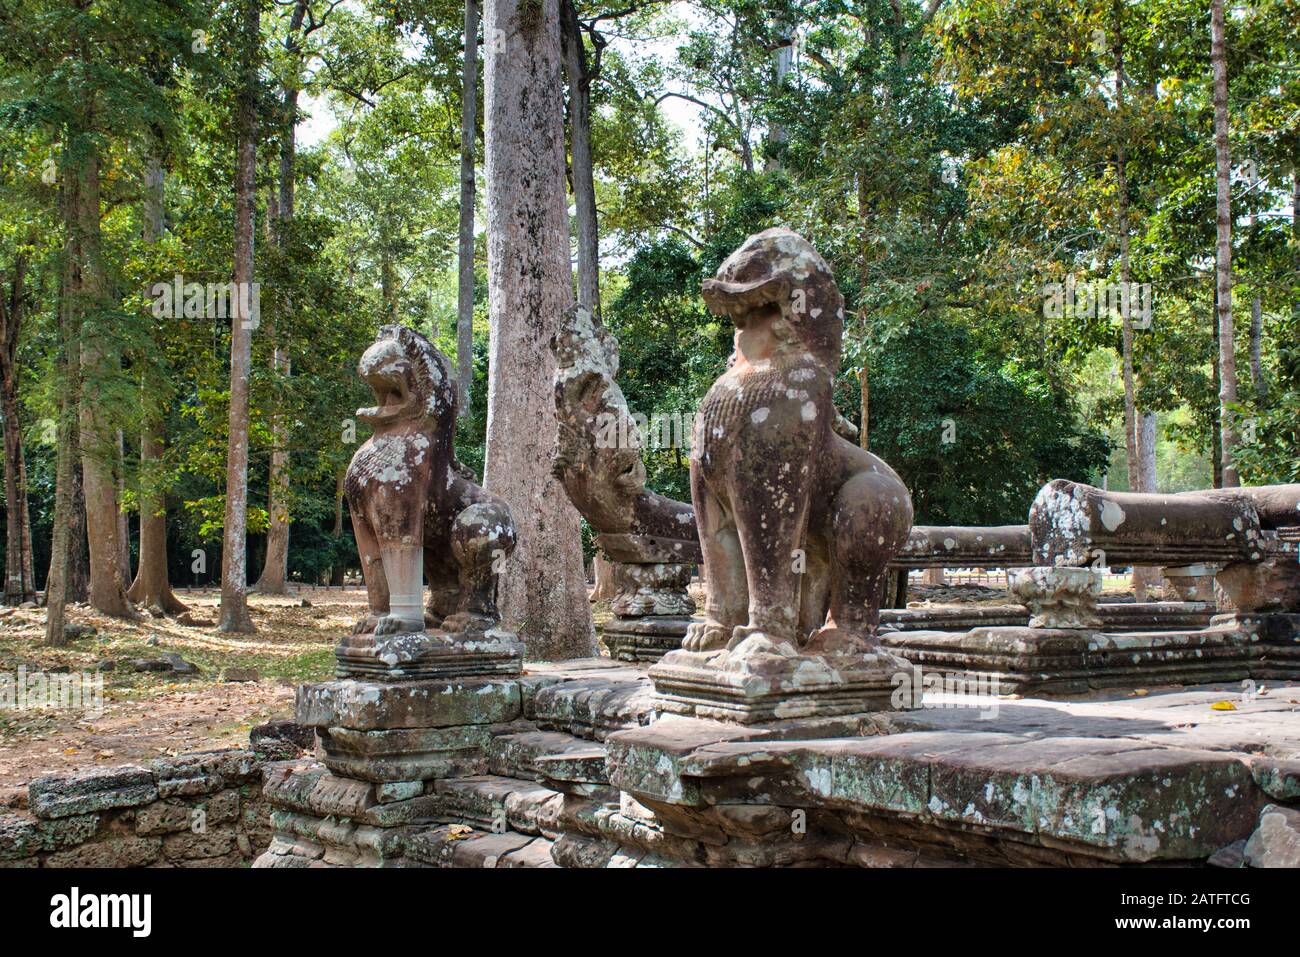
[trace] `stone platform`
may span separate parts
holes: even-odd
[[[563,867],[1045,865],[1202,863],[1226,846],[1247,863],[1288,860],[1258,821],[1300,820],[1300,686],[1233,683],[1143,694],[1108,692],[1070,701],[926,692],[924,707],[914,711],[766,722],[747,726],[661,713],[643,667],[592,658],[563,664],[529,664],[513,682],[518,696],[495,696],[493,709],[479,711],[456,764],[421,782],[369,782],[339,778],[317,760],[271,765],[264,790],[276,836],[257,866],[395,866]]]
[[[947,631],[997,626],[1026,626],[1031,615],[1024,606],[1014,604],[940,605],[881,610],[881,626],[900,631]],[[1163,631],[1178,628],[1202,628],[1208,626],[1217,611],[1215,603],[1207,601],[1163,601],[1159,602],[1100,603],[1096,609],[1104,631]]]

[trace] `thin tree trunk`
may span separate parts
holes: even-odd
[[[21,556],[23,580],[28,583],[34,594],[38,586],[35,570],[31,531],[31,513],[28,492],[29,487],[25,459],[25,454],[20,445],[19,452],[19,484],[22,525]]]
[[[1122,378],[1124,390],[1124,429],[1128,480],[1130,491],[1143,491],[1138,439],[1138,418],[1133,356],[1133,329],[1130,309],[1121,309]],[[1122,136],[1117,144],[1115,161],[1118,210],[1118,235],[1120,251],[1120,282],[1125,289],[1130,280],[1128,206],[1126,168],[1126,152]],[[1115,11],[1114,75],[1118,121],[1123,124],[1124,96],[1123,51],[1121,9],[1120,4],[1116,2]]]
[[[331,571],[330,585],[344,585],[345,568],[339,545],[343,535],[343,506],[345,490],[345,472],[340,471],[336,478],[335,501],[335,512],[333,532],[333,537],[335,544],[335,557]]]
[[[244,72],[239,99],[235,202],[236,214],[233,278],[240,308],[235,309],[231,324],[231,379],[222,578],[219,631],[249,633],[255,631],[247,605],[247,479],[249,428],[249,379],[253,317],[243,314],[252,297],[239,294],[239,290],[251,289],[254,265],[255,191],[255,172],[258,119],[256,109],[260,14],[259,0],[246,0],[243,16],[244,50]]]
[[[75,454],[73,469],[73,497],[71,523],[72,535],[68,560],[67,587],[67,600],[74,603],[88,603],[90,583],[88,531],[80,446],[80,425],[75,423],[69,440]],[[84,383],[79,387],[84,388]]]
[[[166,614],[180,615],[189,608],[175,596],[168,578],[165,494],[154,490],[155,475],[150,474],[161,459],[164,447],[164,433],[161,410],[142,387],[141,398],[145,421],[141,441],[140,457],[142,478],[139,514],[139,552],[137,574],[128,591],[128,598],[142,608],[158,608]],[[165,218],[164,197],[164,173],[156,137],[146,163],[142,212],[144,242],[156,242],[162,238]]]
[[[125,438],[123,430],[119,429],[116,432],[115,480],[117,499],[119,505],[117,525],[118,529],[119,571],[124,592],[129,589],[132,579],[131,573],[130,530],[129,515],[120,505],[125,499],[126,492],[125,471]]]
[[[67,644],[64,635],[65,608],[69,598],[69,568],[74,536],[72,531],[74,484],[74,450],[71,443],[72,419],[77,404],[71,397],[73,390],[74,374],[69,368],[65,373],[68,391],[62,400],[57,436],[56,488],[50,566],[46,584],[46,600],[47,616],[46,643],[57,646]],[[65,366],[69,366],[77,350],[75,342],[65,338]]]
[[[1222,422],[1221,407],[1216,403],[1212,408],[1213,417],[1211,431],[1212,484],[1214,488],[1223,488]],[[1216,287],[1213,296],[1213,316],[1212,323],[1214,330],[1213,342],[1217,343],[1219,334],[1218,292]],[[1213,394],[1217,395],[1220,391],[1220,363],[1212,358],[1211,365]]]
[[[578,516],[548,465],[556,436],[552,391],[555,366],[549,343],[573,301],[564,182],[564,128],[561,89],[559,8],[557,0],[489,0],[485,6],[485,35],[500,39],[487,45],[485,80],[485,136],[489,294],[491,321],[486,484],[509,503],[517,529],[518,546],[499,581],[504,624],[517,630],[526,643],[530,659],[563,659],[589,656],[595,653],[595,636],[586,592]]]
[[[457,381],[459,414],[463,417],[470,415],[471,392],[473,372],[472,361],[475,271],[474,267],[475,177],[475,135],[477,119],[478,47],[479,12],[476,0],[465,0],[460,159],[460,197],[458,247],[457,366]]]
[[[4,604],[16,605],[34,598],[34,583],[30,573],[30,557],[24,553],[24,539],[29,532],[22,444],[17,361],[17,348],[25,297],[27,257],[20,251],[16,256],[7,296],[0,300],[0,406],[4,421],[4,468],[6,523],[6,547]]]
[[[269,525],[263,569],[255,588],[264,594],[284,594],[287,590],[287,570],[290,530],[288,506],[290,478],[288,443],[289,439],[283,410],[277,407],[272,422],[272,449],[268,498]],[[274,226],[275,239],[282,251],[288,239],[288,228],[294,216],[296,163],[296,117],[299,94],[299,35],[307,8],[307,0],[297,0],[288,29],[286,46],[293,60],[290,68],[292,72],[284,87],[282,101],[283,124],[280,141],[278,215],[273,219],[268,210],[268,226]],[[277,380],[289,378],[291,372],[291,361],[282,337],[286,334],[283,322],[271,332],[276,338],[272,358],[272,369]],[[286,314],[293,308],[290,296],[283,299]]]
[[[869,413],[870,399],[869,370],[865,363],[859,368],[858,373],[860,385],[860,406],[859,445],[864,450],[870,451],[869,438]]]
[[[1138,476],[1141,490],[1145,492],[1158,492],[1158,484],[1156,450],[1158,421],[1155,413],[1141,412],[1138,419],[1138,457],[1139,461]],[[1136,600],[1140,602],[1149,600],[1149,596],[1161,590],[1163,577],[1159,568],[1150,566],[1135,566],[1133,570],[1133,582]]]
[[[577,237],[577,296],[579,303],[588,308],[598,321],[600,317],[598,228],[591,140],[590,72],[580,23],[572,0],[560,0],[561,8],[564,62],[569,94],[569,120],[571,163]]]
[[[60,196],[64,226],[59,310],[60,356],[60,405],[56,439],[56,482],[50,565],[46,585],[46,643],[57,647],[67,643],[64,635],[65,611],[69,596],[70,559],[74,541],[75,464],[78,454],[75,438],[80,395],[80,331],[79,308],[74,302],[79,290],[80,278],[81,242],[76,223],[76,211],[80,204],[79,189],[81,178],[71,175],[82,138],[70,136],[64,146]]]
[[[1223,0],[1213,0],[1211,13],[1214,123],[1215,136],[1217,212],[1216,277],[1220,380],[1219,387],[1222,442],[1222,482],[1224,487],[1237,487],[1239,482],[1233,454],[1239,441],[1234,407],[1237,403],[1237,381],[1235,365],[1234,330],[1232,311],[1230,162],[1228,136],[1228,87]]]
[[[793,62],[794,44],[793,38],[794,30],[790,22],[780,21],[774,25],[780,42],[771,52],[772,64],[775,78],[774,89],[779,96]],[[769,124],[767,155],[765,161],[765,171],[770,172],[781,168],[781,161],[778,154],[788,139],[788,132],[783,124],[774,121]]]
[[[1262,370],[1261,355],[1263,332],[1262,305],[1260,296],[1256,294],[1252,299],[1251,310],[1250,341],[1250,369],[1253,389],[1257,398],[1261,401],[1265,400],[1267,396],[1267,390]]]

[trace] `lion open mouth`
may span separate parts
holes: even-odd
[[[411,395],[405,377],[398,375],[389,375],[381,373],[374,373],[364,378],[375,396],[376,406],[358,410],[358,417],[369,420],[386,420],[399,417],[405,412],[411,401]]]

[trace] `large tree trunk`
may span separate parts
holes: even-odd
[[[557,435],[553,404],[554,358],[549,345],[573,299],[568,254],[558,0],[489,0],[485,7],[485,35],[495,39],[487,45],[485,77],[485,119],[489,293],[491,325],[486,484],[509,503],[518,532],[518,546],[499,581],[504,622],[520,632],[531,658],[552,660],[589,656],[595,653],[594,631],[586,593],[578,516],[550,469],[550,456]]]
[[[109,431],[98,396],[99,385],[121,375],[120,360],[112,339],[104,329],[83,330],[81,350],[82,381],[79,437],[89,546],[90,602],[95,609],[115,617],[132,618],[136,616],[125,595],[115,463],[117,458],[116,431]],[[100,238],[99,158],[97,149],[87,136],[69,175],[78,179],[75,229],[79,232],[80,273],[77,288],[78,309],[97,309],[103,306],[105,285]]]
[[[188,607],[175,596],[169,581],[167,557],[165,501],[163,494],[142,493],[140,497],[140,537],[137,575],[127,596],[140,607],[161,609],[165,614],[178,615],[187,611]],[[159,422],[153,421],[147,424],[141,443],[141,465],[146,469],[161,459],[164,447],[163,430]]]
[[[605,558],[601,553],[597,552],[594,556],[593,563],[593,571],[594,587],[590,597],[590,602],[607,601],[617,594],[617,584],[613,573],[614,565]]]
[[[290,476],[288,445],[289,439],[283,410],[277,409],[272,421],[272,450],[269,483],[269,524],[263,569],[255,589],[264,594],[285,594],[287,589],[287,569],[290,529],[288,506]],[[299,92],[299,68],[300,32],[307,8],[307,0],[298,0],[291,17],[286,44],[292,58],[291,73],[283,89],[279,169],[278,221],[274,223],[276,240],[282,249],[287,240],[288,227],[294,216],[296,161],[296,117]],[[286,331],[281,323],[273,332],[276,344],[272,356],[272,368],[277,379],[287,379],[291,373],[291,361],[283,340]],[[283,301],[286,315],[293,305],[287,295]]]
[[[1215,134],[1217,211],[1216,277],[1220,381],[1219,386],[1222,445],[1222,483],[1224,487],[1238,487],[1239,481],[1234,455],[1239,440],[1234,406],[1237,402],[1237,380],[1235,366],[1234,327],[1232,312],[1230,164],[1228,136],[1228,97],[1223,0],[1213,0],[1211,13],[1214,123]]]
[[[599,320],[600,314],[599,281],[599,246],[591,135],[590,87],[592,79],[584,44],[581,26],[572,0],[560,0],[561,7],[564,66],[569,92],[569,120],[571,163],[577,237],[577,299]]]
[[[235,194],[234,281],[237,292],[234,298],[240,304],[231,319],[231,379],[222,578],[219,631],[249,633],[255,631],[247,605],[247,479],[249,428],[249,379],[253,317],[243,314],[251,298],[237,291],[251,288],[254,267],[255,171],[258,119],[256,109],[260,14],[259,0],[246,0],[243,16],[244,73],[239,97]]]
[[[27,258],[22,251],[15,256],[14,268],[7,294],[0,298],[0,408],[4,421],[4,468],[6,523],[6,544],[4,604],[15,605],[34,598],[35,586],[30,573],[30,555],[24,551],[24,539],[29,535],[18,385],[17,349],[25,298]]]
[[[165,495],[154,490],[152,470],[163,456],[164,434],[161,411],[142,388],[141,397],[145,420],[141,443],[140,460],[143,477],[139,513],[139,554],[136,578],[128,590],[128,597],[139,607],[161,609],[165,614],[180,615],[189,609],[175,595],[168,579]],[[146,163],[142,209],[142,238],[146,243],[161,240],[164,228],[164,172],[156,139]]]
[[[458,245],[457,369],[456,374],[460,416],[469,416],[473,369],[472,360],[475,271],[474,266],[475,178],[474,146],[477,120],[478,46],[479,11],[476,0],[465,0],[460,159],[460,199]]]

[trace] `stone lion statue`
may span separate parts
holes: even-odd
[[[374,433],[356,452],[345,476],[345,487],[368,594],[369,614],[355,625],[354,634],[390,635],[424,631],[427,626],[454,632],[481,632],[496,625],[495,574],[515,546],[515,527],[507,504],[475,484],[473,474],[456,460],[453,444],[458,399],[447,360],[423,335],[400,325],[385,325],[359,361],[358,374],[372,389],[377,405],[357,410],[357,417],[373,425]],[[422,578],[428,580],[430,591],[427,606],[422,600]]]
[[[729,669],[749,659],[808,655],[851,656],[874,651],[883,581],[891,558],[908,539],[913,509],[906,486],[885,462],[839,435],[832,391],[842,352],[843,300],[827,264],[806,240],[786,229],[773,229],[751,236],[702,287],[709,310],[733,321],[736,345],[727,370],[708,391],[697,419],[690,466],[692,496],[706,570],[707,592],[704,621],[692,624],[683,646],[689,652],[728,651],[720,666]]]

